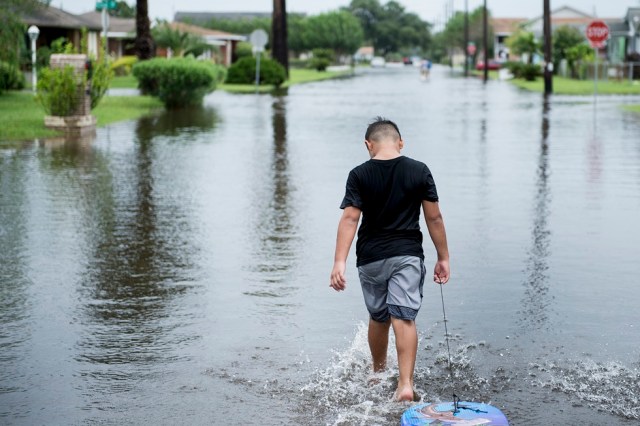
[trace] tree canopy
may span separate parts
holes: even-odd
[[[303,37],[305,48],[309,50],[316,48],[332,49],[338,54],[353,54],[361,45],[363,41],[363,31],[357,18],[345,11],[333,11],[314,16],[309,17],[303,30]]]
[[[376,51],[383,55],[404,50],[418,49],[423,51],[428,49],[431,41],[430,24],[421,20],[417,14],[408,12],[398,1],[389,1],[383,5],[377,0],[352,0],[349,6],[344,8],[361,22],[365,40],[373,44]]]
[[[0,60],[14,65],[18,65],[20,58],[20,49],[24,48],[25,36],[27,28],[22,19],[22,15],[30,12],[39,7],[48,6],[50,0],[0,0],[0,45],[3,46],[0,50]]]
[[[445,52],[450,48],[456,48],[464,51],[468,46],[465,46],[464,25],[465,13],[461,11],[457,11],[447,23],[444,30],[438,34],[436,40],[440,50]],[[484,9],[482,5],[469,13],[468,21],[469,33],[469,42],[474,44],[478,47],[477,52],[480,53],[483,43],[484,25],[483,23]],[[488,32],[488,39],[493,40],[493,31],[490,25]],[[493,46],[491,43],[488,47],[490,57],[493,53]],[[488,13],[490,17],[490,11]]]
[[[541,51],[541,44],[535,37],[535,35],[531,32],[521,30],[508,37],[507,44],[512,52],[518,55],[528,55],[528,63],[532,65],[534,55]]]
[[[176,28],[172,28],[167,22],[161,21],[152,30],[152,36],[157,46],[163,48],[171,49],[173,55],[181,57],[191,54],[198,56],[204,52],[209,47],[201,37],[182,31]]]
[[[116,8],[108,10],[109,15],[114,17],[127,18],[136,18],[136,7],[129,5],[126,1],[122,0],[118,0],[116,3]],[[100,10],[96,8],[96,11],[100,11]]]

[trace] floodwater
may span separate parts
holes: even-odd
[[[640,118],[619,105],[640,102],[639,97],[550,97],[523,92],[504,82],[455,79],[446,69],[435,69],[429,81],[420,81],[416,69],[370,70],[355,78],[295,86],[282,95],[233,95],[218,91],[206,98],[204,108],[120,123],[99,130],[94,140],[79,142],[33,141],[0,150],[0,423],[11,425],[55,424],[324,425],[394,425],[407,405],[390,402],[396,373],[394,350],[390,347],[390,371],[370,383],[365,311],[352,255],[349,260],[347,292],[337,294],[328,287],[340,203],[349,169],[368,159],[362,138],[368,121],[380,114],[397,121],[406,143],[404,154],[428,163],[438,186],[450,244],[452,276],[443,293],[449,328],[453,377],[449,375],[440,289],[426,283],[424,303],[417,320],[420,336],[415,385],[424,401],[449,401],[454,390],[462,399],[491,403],[504,411],[514,425],[583,424],[632,425],[640,421],[640,249]],[[434,261],[434,250],[426,238],[427,267]]]

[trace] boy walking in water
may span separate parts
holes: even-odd
[[[433,278],[438,284],[445,284],[450,276],[449,257],[444,223],[439,209],[437,192],[431,173],[425,164],[401,155],[404,144],[397,126],[393,121],[378,117],[368,126],[365,136],[365,144],[371,159],[351,170],[348,177],[345,196],[340,206],[343,211],[338,227],[334,264],[329,285],[338,292],[346,288],[345,269],[349,250],[358,229],[358,238],[356,246],[357,266],[365,303],[370,315],[368,330],[368,341],[373,360],[373,372],[385,370],[390,325],[394,329],[399,370],[398,385],[394,397],[398,401],[410,401],[414,399],[414,386],[413,379],[418,341],[415,319],[422,302],[422,289],[426,273],[419,220],[421,206],[424,213],[427,229],[437,252]],[[362,222],[359,229],[358,224],[362,214]]]

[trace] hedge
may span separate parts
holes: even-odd
[[[213,63],[198,60],[190,58],[157,58],[139,62],[133,66],[132,71],[137,80],[142,93],[157,97],[164,103],[166,108],[173,108],[201,104],[205,95],[215,90],[217,82],[221,78],[221,69]]]
[[[228,69],[226,83],[231,84],[254,84],[256,77],[256,59],[252,57],[245,57],[237,61]],[[260,60],[260,69],[259,84],[279,86],[286,80],[286,72],[283,66],[274,60],[265,58]]]

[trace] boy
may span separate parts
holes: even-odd
[[[410,401],[414,399],[413,378],[418,340],[415,319],[421,305],[422,291],[426,270],[423,263],[422,234],[419,227],[420,205],[423,209],[429,234],[437,252],[437,259],[433,276],[435,283],[446,284],[450,274],[448,249],[444,224],[439,208],[436,187],[430,172],[425,164],[400,155],[404,145],[397,124],[378,116],[368,127],[365,136],[365,145],[372,159],[351,170],[347,181],[345,196],[340,207],[344,210],[338,228],[334,263],[329,286],[339,292],[346,288],[345,271],[347,257],[362,213],[362,223],[359,229],[356,247],[357,265],[365,302],[370,315],[368,331],[368,341],[373,360],[373,372],[379,372],[386,368],[389,327],[394,329],[399,369],[399,381],[394,397],[397,401]]]

